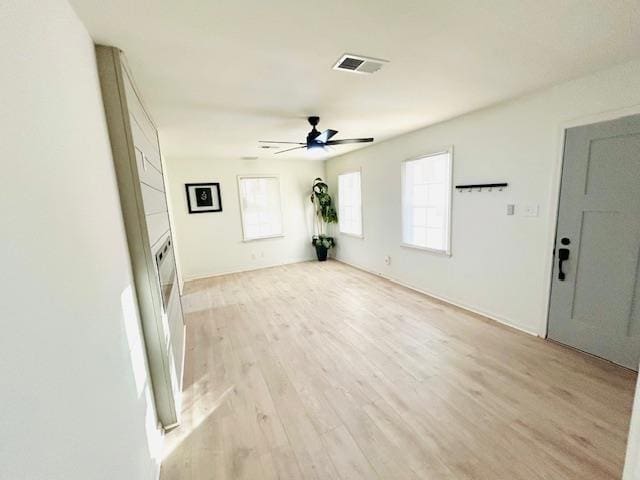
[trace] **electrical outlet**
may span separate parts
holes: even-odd
[[[530,204],[532,205],[525,205],[524,207],[524,211],[523,215],[526,217],[538,217],[539,213],[539,205],[535,204],[536,205]]]
[[[386,265],[390,265],[391,261],[391,257],[387,255],[387,256],[384,257],[384,262]]]
[[[510,216],[514,215],[515,211],[515,205],[513,204],[507,204],[507,210],[506,214],[509,216]]]
[[[251,253],[251,257],[254,261],[256,259],[256,255],[255,253]]]

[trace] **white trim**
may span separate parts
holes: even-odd
[[[400,245],[401,247],[406,248],[424,251],[427,252],[446,257],[451,257],[451,253],[447,251],[443,250],[435,249],[401,242]]]
[[[400,202],[401,210],[400,214],[401,220],[401,246],[405,247],[418,249],[450,257],[452,256],[452,226],[453,194],[454,150],[454,146],[450,145],[447,147],[433,152],[412,157],[401,161],[401,175]],[[411,244],[404,242],[404,195],[405,173],[405,163],[415,161],[434,156],[440,155],[448,152],[450,161],[449,170],[449,177],[448,181],[449,187],[449,202],[447,212],[447,228],[448,232],[446,249],[440,250]]]
[[[449,145],[449,146],[438,149],[434,149],[434,150],[427,153],[414,156],[405,159],[400,162],[402,163],[409,162],[443,154],[446,153],[453,154],[453,145]]]
[[[284,233],[280,233],[282,234],[277,234],[266,236],[256,237],[242,240],[244,243],[257,241],[270,239],[286,237]]]
[[[183,337],[182,346],[183,358],[181,364],[180,381],[179,379],[180,385],[180,394],[182,398],[184,383],[184,375],[186,359],[186,340],[187,336],[186,331],[186,323],[183,323]],[[184,312],[181,304],[181,313],[184,320]],[[181,296],[180,294],[179,299],[181,303]]]
[[[356,238],[360,239],[364,239],[364,235],[362,234],[358,235],[358,234],[349,233],[345,232],[340,232],[339,230],[339,235],[344,236]]]
[[[336,174],[338,194],[337,196],[338,214],[339,214],[338,221],[338,233],[342,235],[351,236],[355,238],[359,238],[364,239],[364,220],[363,199],[362,190],[363,182],[362,167],[348,169]],[[340,230],[340,175],[347,175],[353,173],[360,173],[360,210],[361,232],[359,235],[354,233],[344,232]]]
[[[308,258],[297,259],[254,267],[242,268],[221,272],[214,272],[203,274],[187,276],[185,278],[185,283],[197,280],[239,273],[254,271],[281,266],[307,262],[312,261],[317,261],[316,257],[306,257]]]
[[[363,167],[360,166],[356,167],[348,167],[336,172],[335,173],[336,176],[348,174],[353,173],[361,173],[362,175],[362,168]]]
[[[247,242],[271,238],[284,237],[286,233],[284,223],[284,217],[282,209],[282,197],[280,175],[278,174],[239,174],[237,176],[238,198],[241,216],[241,223],[242,241]],[[246,237],[244,225],[244,211],[242,201],[241,184],[241,180],[249,178],[275,178],[278,183],[279,206],[280,214],[281,229],[280,233],[271,235],[248,238]]]
[[[558,126],[559,145],[556,157],[556,162],[551,181],[551,187],[549,199],[549,214],[547,218],[549,235],[547,239],[547,244],[545,256],[545,285],[543,303],[545,313],[539,327],[538,335],[543,338],[547,337],[549,321],[549,310],[550,306],[554,259],[553,253],[557,231],[557,223],[560,200],[560,193],[565,142],[565,133],[567,129],[580,126],[609,121],[640,114],[640,104],[583,116],[561,122]]]
[[[338,258],[333,258],[334,260],[357,269],[383,278],[391,282],[430,297],[468,311],[527,334],[538,337],[541,336],[533,330],[528,329],[519,325],[514,321],[491,312],[472,306],[460,301],[451,299],[447,297],[429,292],[418,287],[408,284],[388,275],[374,271],[366,267]]]

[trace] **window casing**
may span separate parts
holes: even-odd
[[[409,160],[402,162],[402,242],[404,246],[419,248],[447,255],[451,255],[450,242],[452,176],[452,149],[442,152],[426,155],[416,159]]]
[[[361,179],[361,175],[360,171],[356,171],[338,175],[338,210],[339,229],[340,233],[362,237],[363,232],[362,225]]]
[[[283,236],[283,229],[280,192],[279,178],[275,176],[238,176],[238,184],[241,212],[243,236],[244,241]]]

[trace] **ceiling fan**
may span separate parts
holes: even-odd
[[[368,143],[373,142],[373,138],[342,139],[336,140],[331,140],[338,132],[338,131],[330,129],[320,132],[316,129],[316,127],[321,117],[315,116],[308,117],[308,121],[312,128],[308,134],[305,142],[270,141],[260,141],[260,143],[277,144],[293,144],[298,146],[276,152],[274,154],[280,154],[294,150],[306,148],[308,150],[318,148],[326,149],[325,147],[330,146],[357,143]]]

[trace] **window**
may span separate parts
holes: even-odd
[[[450,151],[446,151],[403,162],[402,167],[402,208],[403,230],[403,245],[416,247],[443,253],[450,254],[450,216],[452,156]]]
[[[353,172],[338,175],[338,202],[339,210],[338,214],[339,224],[339,229],[341,233],[362,236],[362,219],[361,196],[361,176],[360,172]]]
[[[238,176],[243,233],[243,237],[246,241],[283,235],[281,206],[279,180],[277,176]]]

